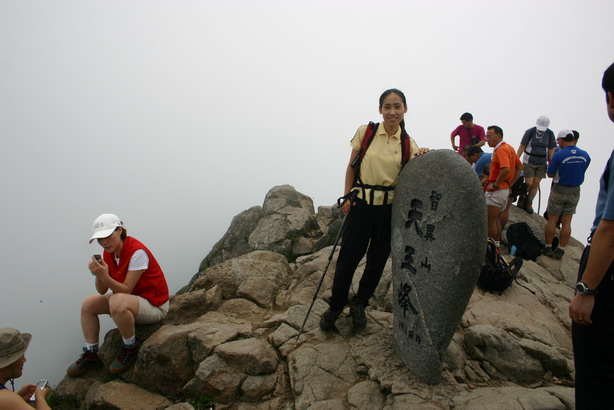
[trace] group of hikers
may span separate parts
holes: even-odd
[[[557,259],[561,259],[571,235],[571,221],[580,197],[580,187],[584,181],[585,173],[591,160],[587,152],[576,146],[580,135],[576,130],[563,129],[556,135],[549,127],[550,119],[545,116],[538,117],[535,126],[526,130],[517,151],[503,140],[503,130],[497,126],[490,126],[487,133],[478,125],[472,123],[472,114],[466,113],[461,116],[462,125],[451,133],[453,145],[474,168],[484,187],[488,212],[488,235],[500,246],[501,232],[507,223],[511,204],[518,200],[518,206],[530,214],[534,213],[532,203],[540,187],[540,181],[547,176],[553,178],[545,216],[547,220],[544,234],[546,243],[542,254]],[[481,147],[485,141],[493,148],[493,153],[485,153]],[[560,240],[555,243],[556,226],[560,226]],[[453,140],[455,135],[460,135],[460,146],[456,147]]]
[[[408,107],[405,96],[399,89],[388,89],[379,97],[379,108],[383,123],[360,126],[350,143],[351,153],[345,174],[345,188],[341,210],[345,217],[341,248],[337,260],[328,310],[321,317],[319,325],[322,330],[330,331],[348,303],[353,329],[358,332],[368,326],[365,310],[379,282],[391,249],[391,215],[394,189],[399,173],[406,162],[430,150],[419,146],[406,132],[404,117]],[[567,129],[559,132],[556,139],[561,150],[555,153],[555,139],[547,117],[539,117],[535,126],[527,130],[517,151],[503,141],[503,130],[495,125],[483,128],[473,123],[472,115],[466,112],[461,118],[462,124],[451,133],[451,146],[473,164],[483,184],[488,212],[488,235],[499,243],[502,229],[507,222],[509,207],[519,192],[513,188],[523,171],[527,194],[523,207],[529,214],[540,182],[547,175],[554,178],[549,200],[544,255],[561,259],[570,233],[569,225],[577,203],[584,173],[590,162],[590,156],[576,146],[579,134]],[[94,255],[88,263],[97,293],[86,298],[81,305],[81,324],[85,345],[82,355],[67,368],[67,375],[75,377],[103,364],[98,356],[100,327],[99,315],[109,314],[115,323],[123,340],[116,357],[109,367],[111,373],[123,372],[135,361],[141,342],[136,338],[135,323],[154,323],[162,320],[169,310],[169,290],[163,272],[153,255],[141,242],[129,236],[120,218],[113,214],[101,214],[94,222],[90,243],[95,240],[103,249],[102,255]],[[614,149],[601,179],[594,226],[591,230],[591,239],[582,256],[575,295],[569,306],[572,329],[576,375],[576,408],[581,409],[610,408],[610,389],[614,382],[614,264]],[[26,385],[17,392],[8,391],[4,383],[21,376],[31,335],[3,327],[0,331],[0,408],[30,408],[27,403],[35,392],[35,408],[48,409],[45,398],[49,388]],[[606,70],[602,81],[609,117],[614,123],[614,63]],[[366,265],[356,293],[349,301],[349,291],[358,263],[366,255]],[[560,245],[554,250],[552,244],[556,224],[561,221]],[[483,153],[485,143],[494,150],[492,154]],[[455,136],[459,136],[459,145],[455,144]]]

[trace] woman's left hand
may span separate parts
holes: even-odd
[[[109,273],[108,272],[108,266],[104,260],[101,260],[100,264],[94,257],[93,257],[92,257],[90,263],[89,261],[88,267],[93,276],[97,276],[101,274]]]
[[[430,151],[432,151],[428,148],[419,148],[418,153],[417,151],[416,156],[419,156],[424,154]]]

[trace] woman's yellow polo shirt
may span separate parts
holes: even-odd
[[[367,185],[396,186],[398,176],[401,169],[402,150],[400,137],[401,135],[401,126],[394,135],[388,136],[383,124],[380,124],[373,140],[366,151],[360,166],[360,179],[362,183]],[[368,125],[364,125],[359,127],[350,144],[353,150],[359,151]],[[382,205],[384,198],[384,191],[375,190],[373,205]],[[413,138],[410,138],[410,145],[411,149],[410,160],[414,158],[419,149]],[[366,198],[363,198],[363,191],[361,188],[358,197],[369,201],[371,194],[370,189],[365,189]],[[394,191],[388,191],[388,203],[391,203],[394,196]]]

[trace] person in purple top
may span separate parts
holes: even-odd
[[[600,181],[600,188],[597,200],[595,218],[591,232],[591,238],[581,258],[576,293],[569,306],[569,315],[572,320],[572,335],[575,370],[575,405],[578,410],[612,409],[612,387],[614,383],[614,254],[614,180],[614,151],[613,149]],[[602,86],[606,94],[606,104],[609,118],[614,123],[614,63],[604,73]]]
[[[450,136],[451,144],[453,149],[462,155],[464,147],[468,145],[474,145],[479,147],[484,145],[486,141],[486,134],[484,128],[478,125],[473,123],[473,115],[467,112],[460,117],[462,124],[453,130]],[[459,145],[455,145],[455,137],[459,135]]]

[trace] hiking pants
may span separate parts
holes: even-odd
[[[583,326],[572,323],[572,335],[575,369],[575,391],[576,409],[580,410],[591,409],[589,410],[609,409],[613,407],[614,397],[611,392],[614,387],[614,264],[612,264],[599,285],[595,297],[595,304],[591,316],[592,324]],[[580,281],[591,247],[586,247],[582,256],[578,278]]]
[[[342,244],[336,266],[330,303],[331,311],[341,311],[347,303],[349,291],[355,271],[363,256],[367,254],[366,266],[360,281],[358,291],[355,296],[365,307],[373,294],[379,282],[385,265],[391,250],[391,221],[392,205],[369,205],[361,199],[357,199],[349,214],[345,231],[342,235]]]

